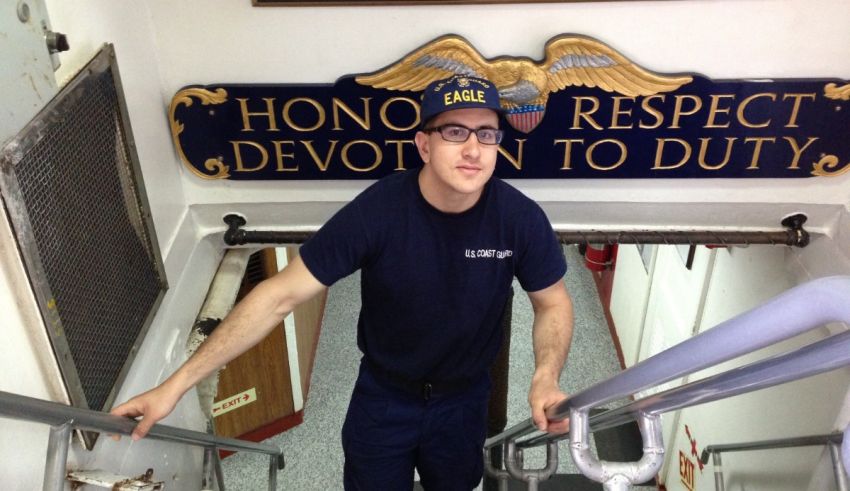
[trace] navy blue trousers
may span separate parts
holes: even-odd
[[[378,381],[362,362],[360,372],[356,382],[342,431],[342,443],[345,457],[344,482],[345,490],[385,491],[412,490],[414,478],[414,467],[418,472],[424,490],[456,491],[470,491],[480,482],[483,472],[483,443],[486,435],[487,405],[490,387],[489,376],[485,375],[468,389],[460,393],[435,395],[427,399]]]

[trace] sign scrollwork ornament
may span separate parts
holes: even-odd
[[[825,85],[824,92],[825,97],[832,99],[841,100],[845,101],[850,100],[850,84],[846,84],[842,86],[838,86],[834,83],[829,83]]]
[[[839,158],[835,155],[825,155],[819,161],[814,163],[811,174],[817,176],[838,176],[850,171],[850,162],[839,168]],[[824,95],[826,98],[845,101],[850,100],[850,84],[846,84],[842,86],[838,86],[834,83],[827,83],[824,88]]]
[[[204,163],[204,168],[212,174],[202,173],[193,166],[184,153],[180,140],[180,135],[184,129],[183,123],[176,119],[175,113],[180,104],[190,107],[193,103],[192,97],[196,97],[202,105],[221,104],[227,101],[228,95],[226,89],[220,88],[214,91],[197,88],[188,88],[180,91],[173,97],[169,111],[169,118],[172,137],[175,147],[181,160],[192,173],[204,179],[222,179],[230,177],[229,168],[223,161],[221,157],[207,159]]]

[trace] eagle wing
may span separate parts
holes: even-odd
[[[672,91],[692,81],[691,76],[664,76],[650,72],[636,65],[614,50],[598,41],[578,36],[559,36],[549,41],[545,47],[546,58],[540,67],[546,71],[548,80],[547,88],[552,92],[571,86],[580,86],[597,87],[609,92],[615,92],[632,97]]]
[[[451,35],[441,37],[410,54],[398,62],[373,74],[357,76],[355,80],[363,85],[394,90],[422,90],[431,82],[443,79],[455,74],[486,78],[489,64],[466,40],[459,36]]]

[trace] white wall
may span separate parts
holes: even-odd
[[[640,346],[652,278],[652,261],[658,248],[651,246],[642,254],[636,245],[622,244],[618,246],[610,307],[612,319],[616,328],[626,368],[634,365],[639,359]]]

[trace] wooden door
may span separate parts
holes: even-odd
[[[300,423],[300,412],[296,415],[294,403],[284,326],[282,322],[260,343],[232,361],[220,372],[218,390],[213,411],[216,434],[223,436],[236,437],[253,441],[259,441]],[[266,249],[252,254],[236,301],[241,300],[256,284],[278,272],[274,249]]]

